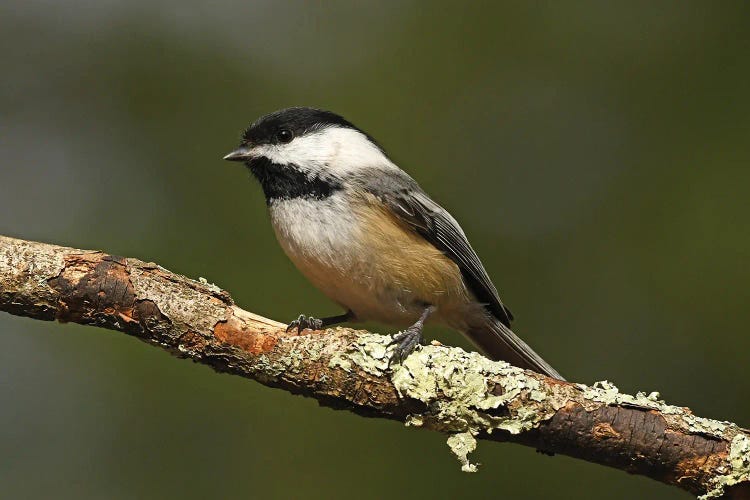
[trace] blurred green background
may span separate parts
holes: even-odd
[[[324,315],[340,311],[301,277],[274,241],[260,190],[241,166],[221,161],[246,125],[260,115],[293,104],[334,109],[377,137],[396,161],[459,219],[516,318],[515,329],[571,381],[610,379],[626,391],[659,390],[668,402],[690,406],[697,414],[749,424],[750,232],[748,228],[750,173],[750,10],[745,2],[559,2],[537,3],[338,2],[50,1],[7,0],[0,4],[0,39],[3,47],[0,101],[0,233],[142,258],[195,278],[202,276],[230,291],[242,307],[283,321],[303,312]],[[652,481],[560,456],[549,458],[517,445],[481,443],[475,458],[484,464],[477,475],[462,474],[440,435],[321,408],[316,403],[180,360],[126,336],[68,324],[43,323],[2,314],[0,318],[0,489],[4,498],[488,498],[687,498],[686,494]],[[443,342],[467,346],[454,332],[431,330]]]

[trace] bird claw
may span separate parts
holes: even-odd
[[[424,340],[421,327],[417,325],[413,325],[408,328],[394,335],[388,345],[388,346],[395,345],[392,356],[389,361],[388,366],[395,360],[400,364],[411,354],[415,351],[418,345],[424,344]]]
[[[297,319],[290,322],[286,329],[287,333],[291,331],[296,328],[299,335],[304,329],[318,330],[322,329],[323,325],[322,320],[315,318],[311,316],[305,316],[304,314],[300,314]]]

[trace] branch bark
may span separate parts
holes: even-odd
[[[185,358],[274,387],[317,399],[321,404],[448,433],[448,443],[467,472],[477,469],[468,458],[479,439],[520,443],[551,454],[560,453],[650,477],[708,498],[750,498],[750,433],[732,423],[696,417],[688,409],[665,404],[656,394],[623,395],[608,381],[589,386],[563,382],[458,349],[441,346],[426,346],[389,370],[388,337],[342,327],[300,336],[285,332],[285,325],[246,311],[236,306],[228,293],[211,284],[177,275],[155,264],[94,251],[76,249],[0,236],[0,310],[20,316],[97,326],[126,333]]]

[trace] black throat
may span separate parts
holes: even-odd
[[[294,165],[283,165],[275,163],[262,156],[247,163],[247,167],[260,183],[268,205],[275,200],[285,200],[297,198],[304,198],[323,199],[329,197],[336,191],[340,190],[343,186],[339,182],[307,174]]]

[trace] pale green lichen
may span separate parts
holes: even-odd
[[[461,448],[463,454],[456,453],[463,465],[462,470],[477,469],[466,457],[476,446],[474,435],[481,431],[490,433],[497,428],[515,434],[534,428],[550,415],[537,413],[533,404],[510,410],[507,405],[524,392],[531,400],[539,402],[548,397],[538,381],[520,369],[503,362],[493,362],[477,353],[467,353],[461,349],[435,346],[425,346],[415,352],[400,364],[393,363],[391,380],[399,395],[423,402],[428,411],[408,416],[405,424],[411,426],[424,426],[451,434],[449,445],[455,453],[460,440],[468,446]],[[389,338],[379,335],[362,333],[347,351],[333,356],[328,365],[350,371],[356,368],[376,376],[383,376],[387,371],[391,352],[388,347]],[[495,380],[499,387],[488,387],[489,379]]]
[[[541,419],[530,406],[525,412],[498,411],[520,395],[521,391],[533,392],[538,400],[544,399],[537,380],[526,375],[523,371],[504,362],[493,362],[477,353],[468,353],[460,349],[427,346],[408,357],[401,365],[395,366],[392,381],[399,394],[425,403],[430,410],[419,417],[420,424],[448,432],[477,432],[481,430],[491,433],[495,429],[500,429],[516,434],[535,427]],[[487,385],[490,377],[495,378],[501,387],[500,392]],[[411,425],[415,425],[415,419],[412,415]]]
[[[698,498],[700,499],[721,498],[725,492],[725,488],[742,482],[746,482],[750,481],[750,438],[745,434],[740,434],[735,435],[731,443],[728,458],[729,466],[727,472],[713,479],[711,486],[713,488]]]
[[[666,416],[673,418],[672,423],[683,427],[685,432],[710,436],[719,439],[731,439],[728,461],[729,466],[723,466],[718,469],[720,475],[711,480],[711,489],[704,495],[699,498],[705,499],[722,497],[726,487],[743,482],[750,481],[750,438],[733,423],[705,418],[696,416],[687,408],[669,405],[659,399],[659,392],[653,392],[647,395],[641,391],[634,396],[620,393],[616,386],[606,381],[596,383],[591,387],[583,386],[584,395],[585,399],[601,403],[623,405],[655,410]]]
[[[464,432],[451,435],[447,440],[447,444],[451,450],[458,459],[461,464],[461,470],[464,472],[476,472],[478,464],[474,464],[469,461],[468,456],[471,453],[476,450],[477,444],[476,438],[470,432]]]
[[[214,293],[221,293],[223,290],[218,286],[213,283],[209,282],[206,278],[202,277],[199,277],[197,281],[201,284],[205,286],[208,290]]]
[[[408,428],[408,426],[420,427],[424,425],[425,423],[423,416],[419,414],[411,414],[406,417],[405,424]]]
[[[347,373],[351,372],[353,364],[351,360],[347,356],[338,354],[330,359],[328,366],[330,368],[340,368],[347,372]]]
[[[534,401],[540,402],[544,400],[547,396],[545,392],[537,390],[532,390],[530,394],[530,398]]]
[[[381,335],[366,333],[361,333],[352,344],[352,348],[343,353],[337,353],[329,360],[329,368],[342,368],[349,373],[354,365],[371,375],[382,376],[388,368],[388,359],[387,349],[389,338]]]
[[[257,378],[267,381],[275,380],[286,371],[290,363],[288,360],[283,359],[270,359],[266,354],[261,354],[254,360],[252,368]]]
[[[748,439],[734,424],[694,416],[688,409],[669,405],[660,400],[658,392],[639,392],[635,396],[621,393],[616,386],[604,380],[591,385],[542,385],[537,378],[502,361],[494,362],[477,353],[467,353],[461,349],[430,345],[421,347],[400,364],[394,363],[388,368],[392,352],[388,345],[390,338],[362,332],[345,352],[336,352],[330,360],[329,367],[348,371],[361,370],[378,377],[390,375],[391,381],[400,396],[422,402],[427,410],[409,415],[404,423],[409,426],[424,427],[449,433],[448,444],[461,463],[463,471],[475,471],[477,466],[469,461],[469,455],[476,449],[476,435],[498,429],[516,434],[536,428],[574,398],[590,411],[605,405],[618,405],[659,411],[675,425],[679,425],[687,432],[712,436],[721,439],[733,439],[730,457],[731,470],[722,471],[721,482],[716,482],[713,491],[722,491],[726,486],[747,480],[750,475],[750,453]]]
[[[619,405],[656,410],[665,415],[671,415],[679,417],[679,421],[685,425],[685,431],[692,433],[698,433],[712,436],[720,439],[724,439],[726,431],[731,428],[735,428],[734,424],[696,416],[691,413],[688,409],[667,404],[659,398],[659,392],[652,392],[648,394],[639,391],[635,396],[628,394],[621,393],[615,385],[605,380],[594,383],[591,387],[579,384],[577,385],[583,392],[584,399],[608,405]]]
[[[324,350],[318,342],[310,341],[304,345],[304,350],[306,359],[313,361],[318,361],[323,356]]]
[[[280,357],[278,362],[285,365],[289,368],[297,370],[306,366],[308,362],[318,360],[324,355],[325,347],[312,335],[302,335],[302,336],[282,338],[278,341],[281,343],[291,343],[292,349],[282,349],[281,352],[287,352],[287,354]]]

